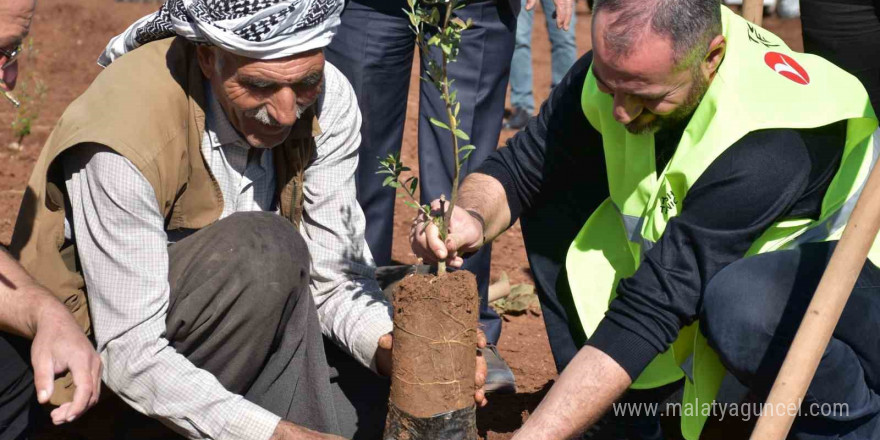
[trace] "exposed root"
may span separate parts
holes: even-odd
[[[411,385],[420,385],[418,386],[424,385],[428,386],[429,385],[451,385],[458,384],[461,382],[458,380],[443,381],[431,382],[409,381],[398,375],[394,375],[394,378]]]

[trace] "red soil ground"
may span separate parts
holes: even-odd
[[[54,124],[69,103],[84,91],[100,70],[94,61],[109,39],[124,29],[137,18],[156,9],[156,3],[118,3],[111,0],[40,0],[31,33],[34,45],[34,57],[24,57],[21,63],[22,79],[32,83],[31,77],[38,78],[49,87],[38,119],[34,122],[31,135],[25,138],[22,152],[6,149],[7,145],[16,140],[8,127],[17,116],[11,106],[0,103],[0,137],[0,242],[8,243],[13,228],[22,194],[40,150]],[[479,412],[480,434],[489,440],[509,439],[548,389],[557,373],[552,359],[542,318],[528,313],[522,316],[506,318],[499,348],[517,377],[518,391],[517,395],[492,397],[488,407]],[[495,243],[492,264],[493,278],[507,271],[513,284],[531,281],[518,223]],[[548,96],[550,81],[550,48],[543,16],[539,13],[535,18],[533,37],[533,54],[535,97],[539,104]],[[416,170],[418,79],[414,70],[411,82],[402,158]],[[394,258],[405,263],[414,261],[406,240],[409,222],[414,212],[400,203],[395,216]],[[764,26],[780,35],[796,50],[802,50],[800,21],[768,18]],[[577,38],[579,55],[590,50],[590,16],[583,1],[577,3]],[[500,146],[515,133],[505,130],[498,141]]]

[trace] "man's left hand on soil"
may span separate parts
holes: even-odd
[[[481,330],[478,330],[477,339],[477,348],[475,376],[475,392],[474,397],[477,407],[484,407],[488,402],[485,395],[485,391],[484,387],[487,374],[487,364],[479,349],[485,348],[487,343],[485,335]],[[392,357],[393,337],[390,333],[382,336],[379,340],[376,355],[376,368],[379,373],[390,378],[392,371]]]

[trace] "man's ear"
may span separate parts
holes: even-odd
[[[196,47],[196,53],[200,68],[204,76],[208,79],[212,79],[217,73],[215,69],[215,58],[218,56],[211,46],[200,45]]]
[[[711,80],[717,71],[724,57],[726,50],[726,40],[724,36],[719,34],[711,42],[707,53],[701,64],[701,69],[704,76],[707,80]]]

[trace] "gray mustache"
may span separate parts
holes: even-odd
[[[269,113],[266,106],[259,107],[261,108],[246,111],[245,116],[253,119],[265,125],[273,127],[279,127],[284,126],[273,118]],[[297,106],[296,112],[298,120],[303,115],[304,109],[299,106]]]

